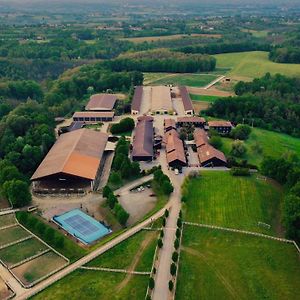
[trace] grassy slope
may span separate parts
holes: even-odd
[[[188,202],[186,203],[184,217],[186,221],[243,229],[271,234],[275,232],[279,222],[279,218],[278,213],[282,195],[281,189],[268,182],[257,179],[255,174],[250,177],[233,177],[227,172],[203,171],[200,178],[196,179],[192,179],[188,187]],[[258,222],[264,222],[272,225],[271,231],[258,227]]]
[[[267,52],[257,51],[252,52],[234,53],[223,54],[213,55],[217,60],[217,68],[232,68],[227,74],[231,76],[239,76],[251,78],[262,77],[265,73],[270,72],[271,74],[280,73],[289,76],[300,76],[300,64],[284,64],[276,63],[269,61]]]
[[[164,85],[168,84],[179,85],[183,85],[197,87],[202,87],[208,84],[212,81],[217,78],[217,75],[211,74],[185,74],[165,73],[144,73],[144,84]]]
[[[300,158],[300,139],[292,137],[288,135],[265,130],[256,128],[253,128],[251,134],[249,138],[245,143],[247,150],[247,152],[244,158],[248,160],[249,163],[259,166],[264,156],[279,157],[283,154],[288,151],[295,152]],[[223,144],[222,151],[227,155],[231,152],[232,144],[233,140],[228,138],[223,138]],[[258,148],[257,145],[262,148],[262,152],[257,151]]]
[[[148,281],[148,276],[132,276],[127,284],[123,287],[119,286],[126,277],[126,274],[95,271],[77,270],[56,283],[36,296],[31,299],[51,300],[49,299],[58,300],[72,299],[75,300],[87,299],[92,300],[107,300],[118,299],[123,300],[140,299],[144,299],[146,292]]]
[[[176,292],[178,300],[215,299],[270,299],[274,300],[287,299],[300,299],[300,291],[298,287],[300,279],[299,257],[295,248],[293,245],[246,235],[203,229],[195,227],[185,226],[183,238],[183,249],[181,253],[181,261],[179,269],[179,275],[178,286]]]

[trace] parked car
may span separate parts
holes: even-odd
[[[175,175],[178,175],[179,174],[179,170],[177,169],[175,169]]]

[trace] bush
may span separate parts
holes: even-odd
[[[182,226],[182,222],[181,218],[178,218],[177,223],[178,228],[181,228]]]
[[[166,209],[164,214],[167,219],[169,215],[169,213],[168,209]]]
[[[170,195],[172,193],[174,189],[172,185],[169,181],[164,181],[162,185],[162,189],[164,194],[166,195]]]
[[[164,236],[164,232],[165,231],[161,230],[160,235],[161,238],[165,237]]]
[[[152,277],[150,277],[149,280],[149,288],[152,290],[154,288],[155,284],[154,278]]]
[[[60,248],[60,249],[64,247],[64,238],[62,237],[56,237],[55,245],[59,248]]]
[[[230,171],[231,175],[234,176],[250,176],[250,172],[248,168],[233,167]]]
[[[174,287],[174,284],[172,280],[170,280],[168,284],[170,292],[171,291],[172,291]]]
[[[186,203],[187,201],[187,196],[186,195],[182,195],[181,200],[182,202]]]
[[[120,224],[124,226],[125,224],[126,226],[126,223],[130,215],[127,213],[119,203],[116,203],[114,209],[115,214]]]
[[[172,255],[172,260],[176,263],[178,260],[178,256],[179,258],[178,252],[174,251]]]
[[[246,154],[247,150],[243,142],[238,140],[234,142],[233,141],[231,153],[232,155],[237,157],[241,157]]]
[[[175,263],[172,263],[170,268],[170,272],[173,277],[176,273],[177,269],[177,268]]]
[[[112,125],[110,130],[112,134],[116,134],[123,133],[133,130],[135,126],[135,123],[133,119],[128,117],[123,119],[118,123]]]
[[[157,240],[159,241],[157,243],[159,248],[162,248],[163,246],[163,242],[161,238]]]
[[[38,233],[42,235],[45,231],[46,229],[46,227],[44,223],[40,222],[36,223],[36,229]]]
[[[242,140],[247,140],[251,132],[251,127],[247,125],[238,124],[232,131],[231,130],[230,136],[235,139]]]
[[[176,240],[174,242],[174,248],[177,250],[179,247],[180,243],[178,238],[176,238]]]
[[[222,140],[220,136],[212,136],[209,141],[209,144],[215,148],[217,149],[221,149],[221,148],[223,144]]]
[[[179,238],[180,238],[181,232],[181,231],[178,227],[176,230],[176,237]]]
[[[162,221],[162,226],[165,227],[166,225],[166,219],[164,217]]]
[[[108,198],[108,197],[112,192],[111,188],[110,187],[106,185],[103,189],[102,194],[104,198]]]
[[[110,194],[109,195],[107,199],[107,203],[108,205],[112,210],[115,206],[115,205],[118,201],[116,196],[112,193]]]
[[[45,233],[45,239],[48,241],[52,242],[54,240],[55,236],[55,232],[53,228],[49,227],[48,227]]]

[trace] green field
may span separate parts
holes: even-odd
[[[218,77],[217,75],[209,74],[178,74],[158,73],[144,73],[144,83],[146,84],[159,85],[166,85],[171,84],[177,86],[205,87],[203,86],[205,86],[214,80]]]
[[[0,232],[0,246],[2,246],[26,237],[29,236],[29,233],[25,231],[25,230],[18,226],[14,226],[16,227],[11,227],[6,229],[2,229]]]
[[[0,228],[3,227],[14,224],[16,224],[15,215],[13,214],[8,214],[0,216]]]
[[[190,96],[193,102],[194,101],[207,102],[212,103],[218,99],[223,97],[218,96],[202,95],[198,95],[190,94]]]
[[[17,263],[25,259],[35,255],[47,249],[47,247],[36,239],[33,238],[22,242],[5,248],[0,250],[0,259],[4,261],[5,263],[10,265],[13,264]]]
[[[213,55],[217,60],[217,67],[222,69],[227,68],[231,68],[227,75],[232,76],[252,78],[256,78],[265,75],[265,73],[269,72],[272,74],[280,73],[287,76],[300,76],[300,64],[283,64],[271,62],[268,58],[268,52],[256,51],[251,52],[233,53]]]
[[[279,157],[283,154],[287,152],[295,152],[300,158],[300,139],[284,134],[274,132],[257,128],[253,128],[251,133],[249,139],[245,141],[245,145],[248,150],[243,158],[247,159],[249,163],[255,165],[259,166],[264,156]],[[221,150],[227,155],[229,155],[232,147],[233,140],[229,138],[222,138],[223,145]]]
[[[86,299],[93,300],[114,300],[116,299],[121,300],[144,299],[146,293],[149,277],[147,276],[132,276],[128,278],[126,274],[107,272],[84,270],[77,270],[51,286],[32,298],[38,300],[63,300],[67,299],[78,300]]]
[[[229,172],[215,171],[202,171],[200,177],[195,179],[191,179],[187,187],[187,201],[184,207],[184,220],[192,222],[235,228],[265,233],[269,234],[280,233],[280,221],[279,210],[281,201],[283,194],[279,187],[268,181],[257,179],[256,173],[250,177],[233,177]],[[262,222],[272,225],[270,230],[259,227],[257,222]]]
[[[223,299],[255,299],[259,300],[264,299],[280,300],[285,299],[300,299],[300,291],[299,287],[300,277],[299,255],[293,245],[258,237],[201,228],[190,226],[185,226],[184,229],[176,295],[176,300],[193,300],[204,299],[208,300]]]
[[[67,299],[98,299],[123,299],[144,299],[148,283],[149,276],[124,274],[89,270],[77,270],[48,288],[32,299]],[[141,231],[127,240],[118,245],[97,258],[90,262],[87,266],[103,267],[121,269],[127,269],[139,271],[150,271],[151,269],[153,258],[158,236],[158,231]]]
[[[132,237],[123,242],[97,258],[89,263],[88,266],[99,267],[113,268],[120,269],[126,269],[131,268],[134,260],[135,262],[135,270],[149,272],[151,269],[153,258],[154,253],[157,242],[158,236],[158,232],[148,231],[141,231]]]

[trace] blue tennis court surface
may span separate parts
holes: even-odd
[[[83,212],[79,209],[75,209],[58,216],[53,216],[53,220],[69,233],[81,241],[85,244],[89,244],[110,233],[111,230],[93,218]]]

